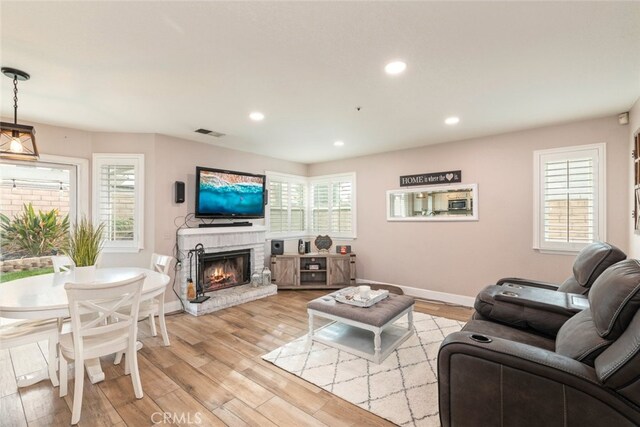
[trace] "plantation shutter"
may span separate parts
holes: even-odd
[[[143,197],[142,187],[144,179],[142,171],[143,155],[108,155],[94,154],[94,222],[105,224],[103,239],[105,248],[124,250],[137,250],[142,248],[142,219]]]
[[[348,233],[352,231],[352,185],[351,181],[339,181],[332,184],[333,195],[331,217],[331,230],[340,233]]]
[[[284,182],[279,182],[271,180],[269,185],[270,227],[270,231],[277,233],[287,231],[287,206],[285,200],[288,200],[288,183]]]
[[[287,182],[287,177],[269,176],[269,229],[271,233],[292,233],[298,235],[305,232],[306,228],[306,199],[305,194],[306,187],[305,183],[297,182],[297,178],[291,178]]]
[[[594,239],[594,161],[590,158],[546,162],[544,170],[544,236],[546,242],[591,243]]]
[[[604,180],[604,144],[595,144],[587,146],[570,147],[559,149],[536,151],[534,155],[536,167],[537,196],[536,231],[537,241],[534,246],[541,249],[576,251],[596,240],[604,239]]]
[[[290,222],[289,231],[296,232],[304,232],[306,229],[306,220],[305,185],[301,183],[291,183],[289,195],[290,195]]]
[[[311,231],[314,233],[327,233],[330,231],[329,212],[329,199],[330,183],[317,183],[311,185]]]
[[[314,182],[312,178],[310,188],[311,194],[310,198],[311,210],[311,232],[314,234],[327,234],[337,237],[355,237],[355,214],[354,210],[355,190],[355,174],[347,174],[328,178],[322,178]]]
[[[134,224],[135,204],[135,183],[136,179],[134,167],[129,165],[103,165],[100,169],[100,193],[98,218],[100,222],[105,223],[105,239],[111,241],[133,241],[135,232]]]

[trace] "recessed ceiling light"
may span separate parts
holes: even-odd
[[[450,125],[454,125],[459,123],[460,122],[460,118],[455,116],[452,116],[445,119],[445,124]]]
[[[395,61],[388,63],[385,67],[385,71],[387,74],[394,75],[400,74],[406,70],[406,63],[401,61]]]
[[[339,147],[340,147],[344,146],[344,142],[340,140],[334,142],[334,146]]]
[[[251,112],[249,116],[251,120],[256,121],[262,121],[265,117],[263,113],[259,112]]]

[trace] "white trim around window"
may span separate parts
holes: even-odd
[[[592,241],[606,241],[606,143],[593,144],[534,151],[533,226],[533,248],[542,252],[563,253],[576,253]]]
[[[93,153],[93,194],[93,223],[105,222],[105,229],[104,252],[137,252],[143,249],[144,235],[144,184],[145,180],[144,169],[144,154]]]

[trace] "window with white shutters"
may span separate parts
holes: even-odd
[[[143,248],[143,227],[142,220],[143,216],[144,184],[144,154],[93,154],[93,219],[95,224],[104,223],[104,251],[120,252],[137,251]]]
[[[312,234],[327,234],[333,237],[356,238],[355,218],[355,173],[310,178],[310,230]]]
[[[592,145],[540,151],[534,152],[536,197],[534,241],[536,248],[544,250],[576,251],[594,241],[605,239],[604,206],[605,144]]]
[[[268,221],[270,237],[295,237],[314,236],[320,234],[327,234],[332,237],[345,238],[356,238],[355,213],[355,173],[308,178],[299,176],[281,174],[272,172],[266,172],[269,182],[269,198]]]
[[[268,220],[270,233],[274,236],[282,237],[289,236],[301,236],[306,234],[306,226],[307,222],[306,217],[306,193],[307,181],[305,177],[272,173],[267,172],[269,183],[269,216]]]

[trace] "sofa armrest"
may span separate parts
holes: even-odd
[[[611,425],[632,425],[640,423],[640,411],[615,393],[601,385],[593,368],[577,361],[537,347],[495,337],[484,336],[463,331],[449,335],[442,343],[438,357],[438,371],[440,419],[443,426],[544,425],[593,425],[593,419],[608,419]]]
[[[507,284],[512,284],[518,286],[523,286],[539,288],[547,289],[552,290],[556,290],[560,287],[558,284],[528,279],[519,278],[511,277],[506,277],[508,278],[503,278],[497,281],[495,285],[501,286]]]

